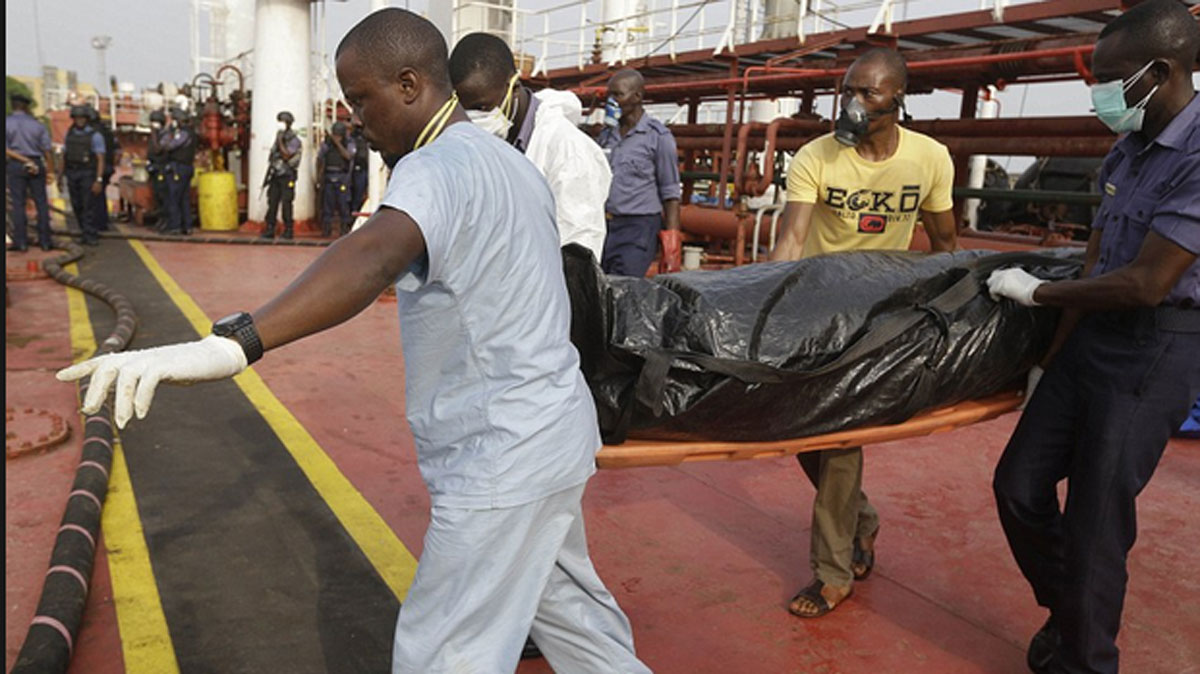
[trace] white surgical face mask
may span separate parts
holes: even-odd
[[[1091,87],[1091,95],[1095,113],[1101,121],[1115,133],[1137,132],[1141,130],[1144,121],[1145,109],[1150,99],[1159,90],[1159,85],[1155,85],[1146,96],[1130,107],[1125,100],[1125,93],[1134,87],[1154,63],[1153,59],[1126,80],[1118,80],[1096,84]]]
[[[287,127],[287,125],[285,122],[279,121],[277,125],[279,131],[286,131]]]
[[[152,129],[157,130],[161,129],[163,125],[161,122],[155,121],[151,121],[150,125]]]
[[[503,139],[506,138],[512,125],[512,121],[505,116],[499,107],[484,111],[474,110],[466,111],[471,122],[488,132],[493,134]]]
[[[471,121],[485,130],[501,138],[506,139],[512,126],[517,110],[516,86],[519,80],[519,73],[514,73],[508,82],[506,94],[499,106],[485,111],[471,110],[466,111]]]

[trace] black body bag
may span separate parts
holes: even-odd
[[[1027,370],[1042,357],[1051,340],[1060,312],[1050,308],[1028,308],[988,298],[985,281],[992,270],[1017,265],[1045,280],[1075,278],[1082,267],[1082,250],[1068,249],[1007,253],[974,250],[930,255],[907,252],[850,252],[791,262],[762,263],[719,271],[695,271],[645,278],[605,276],[586,249],[572,244],[562,250],[572,309],[571,335],[596,404],[604,442],[615,445],[630,437],[679,440],[759,441],[790,439],[871,425],[899,423],[924,410],[1017,388]]]

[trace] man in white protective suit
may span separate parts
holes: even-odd
[[[548,181],[554,196],[561,244],[577,243],[589,248],[597,261],[601,260],[607,225],[604,208],[612,176],[607,160],[595,142],[578,128],[582,120],[582,105],[574,93],[549,89],[533,92],[520,83],[512,52],[502,39],[488,33],[474,33],[463,36],[450,55],[450,76],[460,102],[473,122],[503,139],[528,157]]]

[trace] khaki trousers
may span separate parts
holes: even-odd
[[[813,508],[811,532],[810,565],[816,578],[829,585],[848,586],[854,581],[851,567],[854,539],[874,534],[879,525],[879,516],[862,489],[863,454],[861,446],[845,449],[800,453],[797,458],[803,470],[816,489]]]

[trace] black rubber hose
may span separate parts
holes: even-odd
[[[11,674],[57,674],[67,672],[85,610],[100,529],[102,507],[106,497],[113,456],[113,430],[110,404],[106,401],[98,413],[85,416],[82,451],[55,543],[35,614]],[[126,298],[100,283],[67,273],[62,267],[83,257],[83,248],[69,241],[64,255],[45,261],[43,267],[56,281],[96,296],[111,306],[117,317],[115,329],[98,347],[94,355],[113,353],[126,348],[136,330],[137,320],[132,305]],[[80,399],[87,391],[88,379],[79,383]]]
[[[113,432],[110,403],[106,400],[100,411],[85,418],[83,449],[64,513],[35,615],[11,674],[58,674],[67,672],[85,610],[100,529],[102,506],[106,497],[113,456]],[[49,276],[58,282],[94,295],[109,305],[116,312],[116,325],[113,331],[98,347],[92,357],[125,350],[136,331],[137,318],[132,305],[126,298],[103,284],[68,273],[62,267],[83,257],[84,249],[68,239],[65,254],[45,261],[43,267]],[[253,237],[182,236],[148,233],[99,232],[102,238],[198,243],[324,247],[332,242],[324,240],[288,240]],[[81,237],[79,232],[56,228],[53,233],[61,237]],[[91,378],[79,382],[79,396],[82,401]],[[59,208],[51,209],[67,217],[72,216]]]

